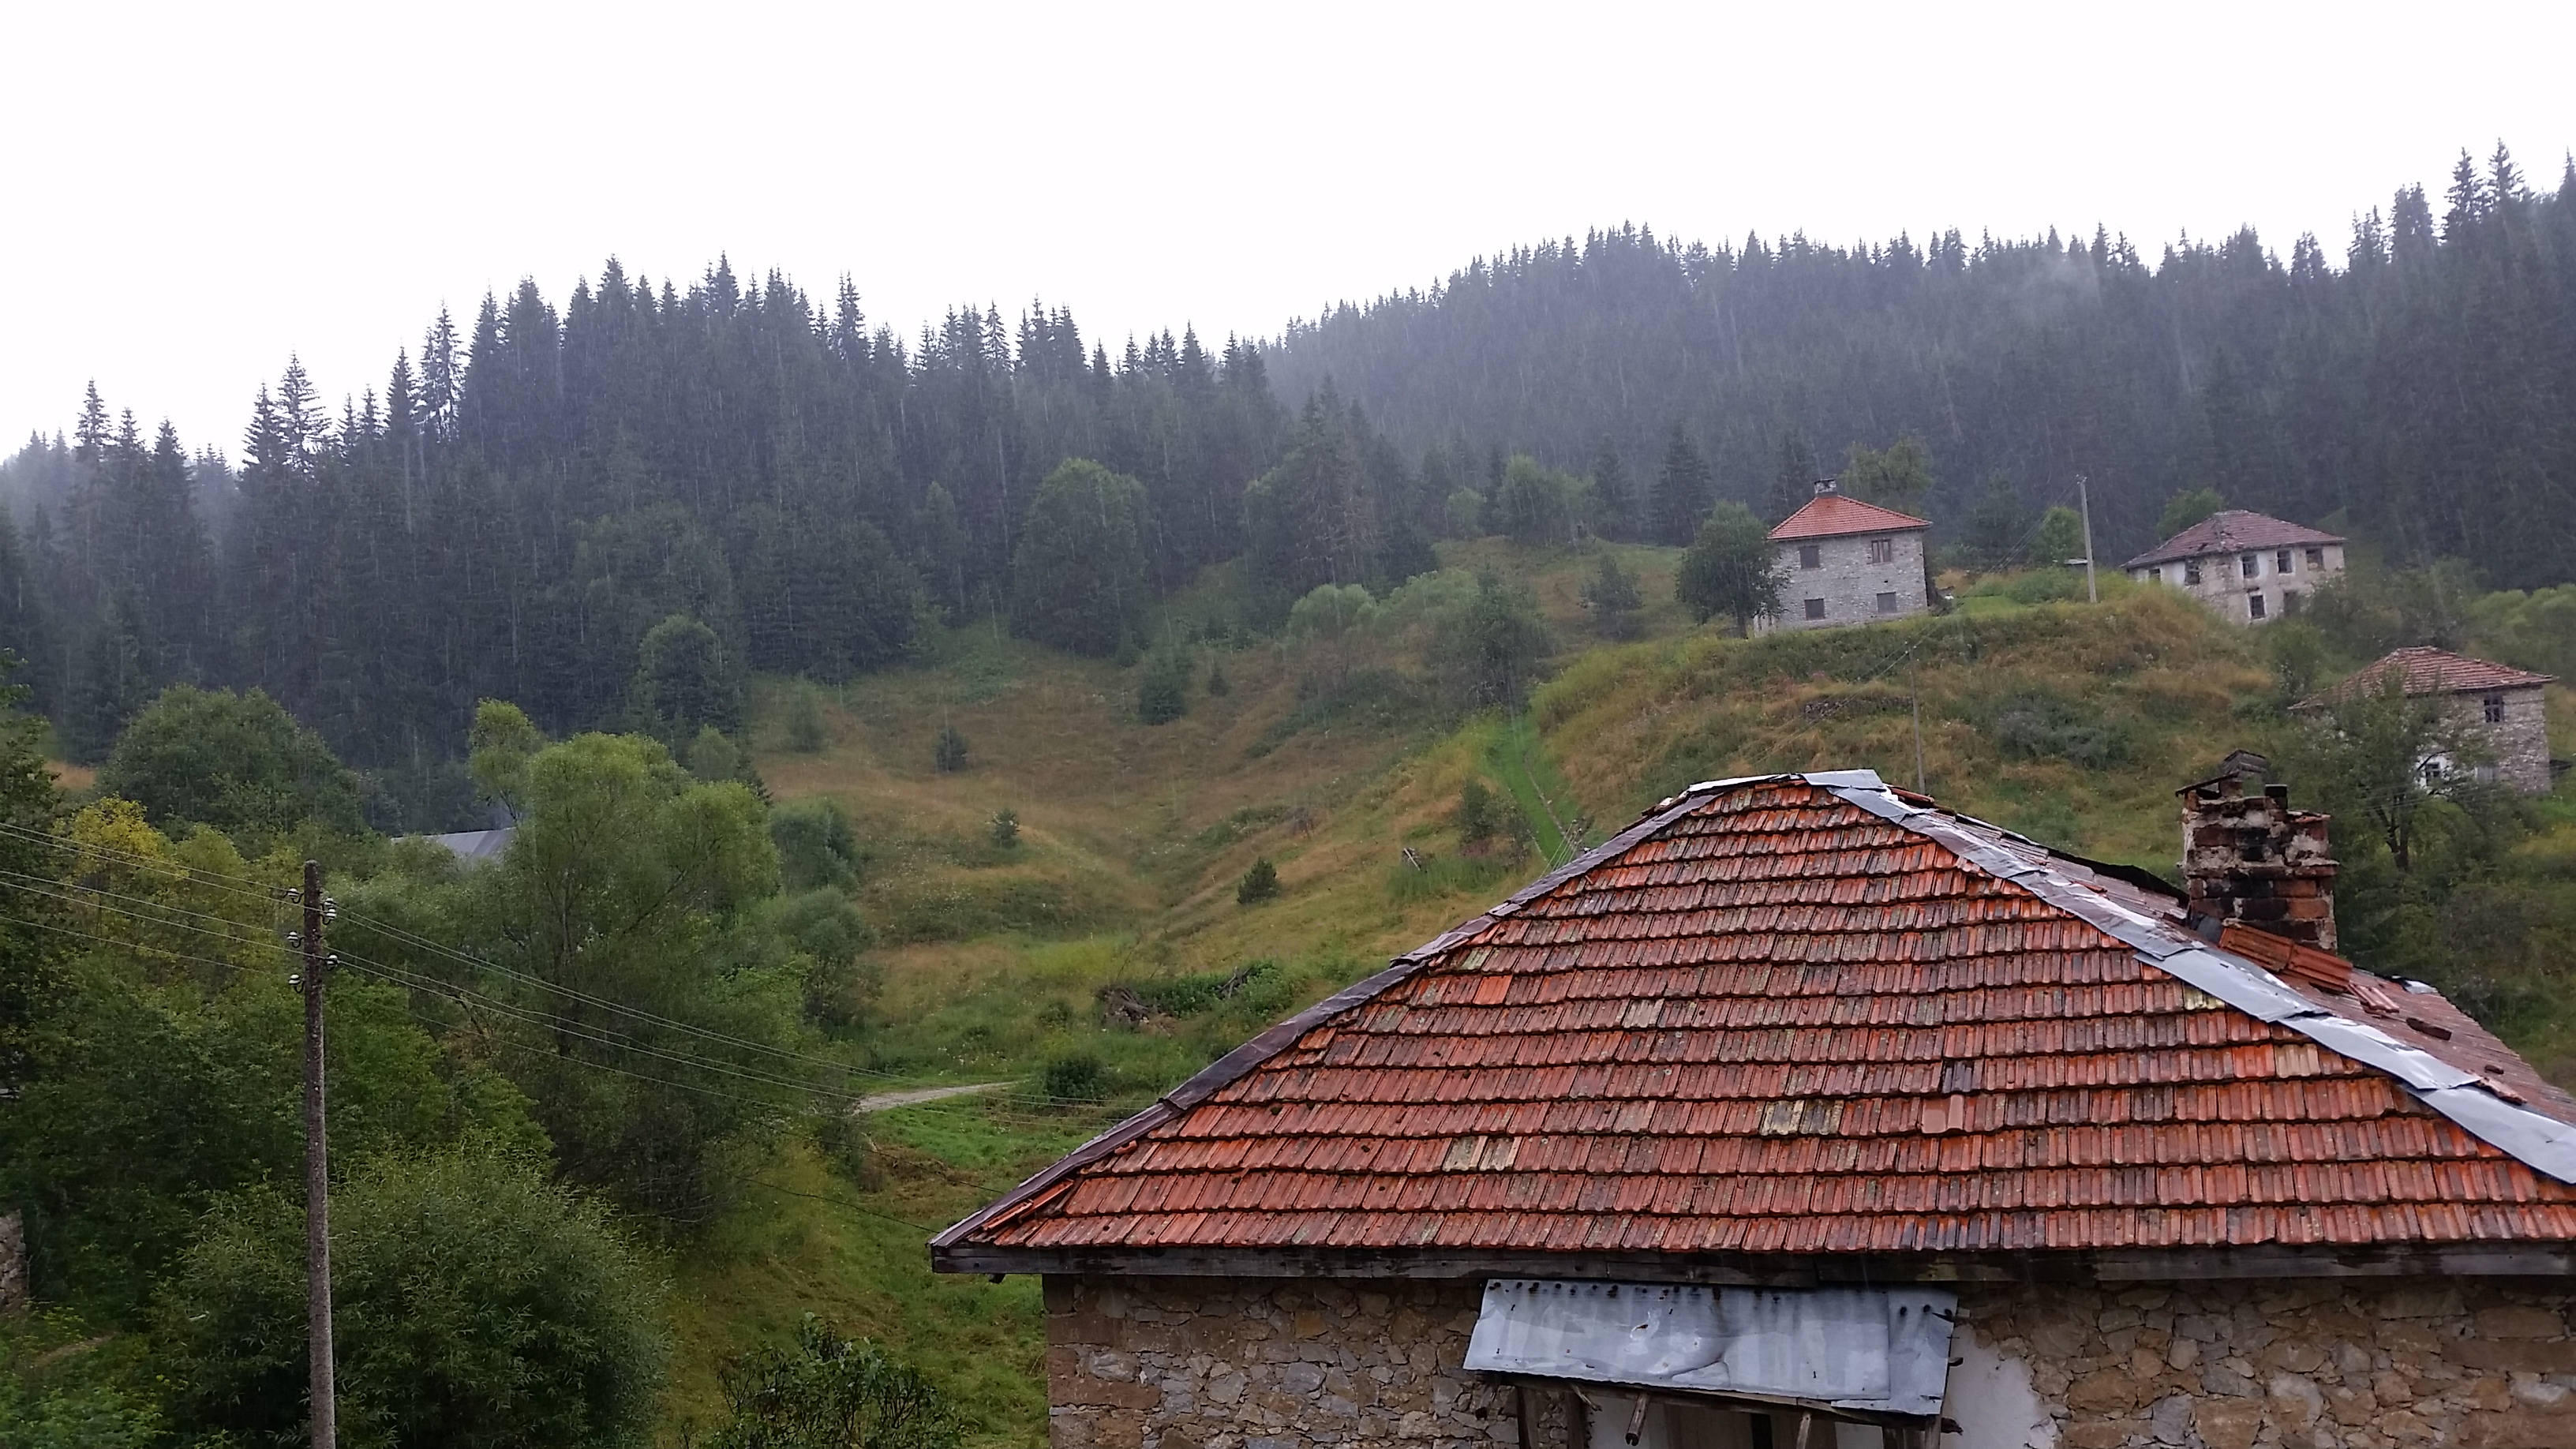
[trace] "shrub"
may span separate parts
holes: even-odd
[[[1223,670],[1221,661],[1212,661],[1209,675],[1205,688],[1207,694],[1212,697],[1220,697],[1230,693],[1230,684]]]
[[[859,857],[854,830],[845,812],[834,800],[813,798],[776,806],[770,812],[768,829],[777,850],[782,887],[791,892],[829,887],[845,890],[856,883]]]
[[[1051,1102],[1097,1102],[1106,1095],[1108,1070],[1098,1056],[1088,1052],[1074,1052],[1045,1061],[1041,1073],[1041,1090]]]
[[[1190,668],[1187,656],[1177,649],[1159,650],[1150,660],[1140,680],[1137,698],[1138,717],[1142,723],[1152,726],[1170,722],[1184,716],[1187,708],[1187,690]]]
[[[722,1376],[730,1414],[707,1441],[707,1449],[952,1449],[958,1438],[953,1412],[943,1394],[923,1374],[864,1341],[850,1340],[810,1314],[801,1325],[794,1351],[758,1351],[735,1362]]]
[[[1502,830],[1499,810],[1493,793],[1481,778],[1471,778],[1461,786],[1459,802],[1452,818],[1462,847],[1470,853],[1480,853]]]
[[[1277,897],[1281,892],[1281,883],[1274,863],[1265,856],[1255,861],[1238,883],[1236,898],[1239,905],[1250,905]]]
[[[211,826],[237,838],[288,834],[308,818],[343,834],[361,829],[359,780],[336,759],[317,733],[298,724],[281,705],[256,688],[244,694],[174,684],[144,709],[117,741],[97,776],[100,792],[138,801],[156,826],[182,821]]]
[[[969,747],[966,737],[951,724],[943,724],[934,747],[934,765],[939,773],[955,773],[963,771],[968,763]]]
[[[1006,808],[992,817],[989,829],[990,842],[997,848],[1006,850],[1015,849],[1019,843],[1020,827],[1015,811]]]
[[[785,717],[786,746],[793,752],[810,754],[822,751],[829,742],[829,732],[821,710],[817,691],[809,684],[800,683],[790,692]]]

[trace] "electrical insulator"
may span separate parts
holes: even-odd
[[[301,945],[301,934],[297,931],[287,931],[284,938],[287,945],[292,946]]]
[[[286,979],[289,985],[294,986],[300,986],[302,982],[301,973],[290,973]]]

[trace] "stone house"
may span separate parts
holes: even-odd
[[[2301,713],[2321,710],[2343,700],[2384,690],[2392,673],[2402,677],[2409,697],[2443,696],[2452,701],[2454,715],[2483,741],[2492,760],[2466,766],[2483,779],[2499,780],[2526,794],[2547,793],[2556,780],[2547,737],[2546,686],[2556,678],[2428,647],[2402,647],[2296,707]],[[2441,773],[2456,767],[2451,761],[2436,758],[2425,762],[2428,772]]]
[[[2081,1449],[2576,1445],[2576,1104],[2429,987],[2372,976],[2336,956],[2323,820],[2230,774],[2184,791],[2185,892],[2145,872],[2060,854],[1852,770],[1708,782],[1664,801],[1615,838],[1372,976],[1274,1027],[930,1243],[941,1271],[1044,1274],[1052,1441],[1060,1449],[1500,1449]]]
[[[1783,613],[1756,622],[1759,629],[1828,627],[1902,617],[1926,611],[1929,604],[1925,549],[1928,521],[1841,494],[1834,479],[1816,482],[1813,498],[1768,533],[1775,550],[1775,572],[1783,581]]]
[[[2132,580],[2182,588],[2227,617],[2257,623],[2300,613],[2307,596],[2343,572],[2346,539],[2269,516],[2242,510],[2221,510],[2121,566]]]

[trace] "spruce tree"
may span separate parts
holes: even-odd
[[[1661,469],[1657,476],[1653,499],[1654,541],[1670,545],[1687,544],[1714,503],[1713,482],[1710,469],[1680,422],[1672,424]]]

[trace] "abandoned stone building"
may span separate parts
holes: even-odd
[[[1781,613],[1756,622],[1759,628],[1816,628],[1884,620],[1925,612],[1929,602],[1924,550],[1929,522],[1843,494],[1833,479],[1816,482],[1813,498],[1768,533],[1775,551],[1775,572],[1783,581]]]
[[[2429,987],[2376,977],[2337,957],[2321,819],[2229,774],[2183,792],[2186,891],[2145,872],[2062,855],[1853,770],[1710,782],[1668,799],[1606,844],[1225,1057],[1167,1096],[931,1241],[942,1271],[1043,1274],[1053,1443],[1061,1449],[1319,1449],[1324,1446],[1641,1449],[1979,1449],[2576,1444],[2576,1104]]]
[[[2547,793],[2557,779],[2547,736],[2546,687],[2556,678],[2428,647],[2402,647],[2296,707],[2302,712],[2322,711],[2341,701],[2387,689],[2392,675],[2402,678],[2404,694],[2413,698],[2440,697],[2450,701],[2454,718],[2482,747],[2483,759],[2458,762],[2445,756],[2429,757],[2423,766],[2434,775],[2460,768],[2528,794]]]
[[[2183,589],[2231,620],[2256,623],[2299,613],[2314,591],[2343,572],[2345,538],[2251,511],[2224,509],[2122,565],[2130,579]]]

